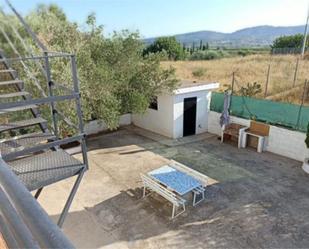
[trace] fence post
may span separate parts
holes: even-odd
[[[265,89],[264,98],[266,98],[268,93],[268,86],[270,78],[270,74],[271,64],[268,65],[267,75]]]
[[[294,74],[293,85],[294,88],[296,83],[298,70],[299,62],[299,58],[297,58],[296,66]]]
[[[232,75],[232,83],[231,94],[232,96],[234,91],[235,77],[235,72],[233,72]]]
[[[232,75],[232,86],[230,98],[230,109],[232,105],[232,103],[234,90],[235,80],[235,72],[233,72]]]
[[[302,108],[306,97],[306,93],[308,81],[306,78],[304,85],[304,89],[301,100],[301,103],[298,114],[296,127],[298,128],[299,126],[300,119]]]

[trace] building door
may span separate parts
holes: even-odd
[[[194,135],[196,132],[196,114],[197,98],[195,97],[191,98],[185,98],[184,100],[184,104],[183,123],[183,136],[185,136]]]

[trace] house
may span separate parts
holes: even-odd
[[[132,116],[132,123],[137,126],[171,138],[177,138],[202,133],[208,131],[208,116],[212,91],[219,88],[219,83],[185,81],[181,81],[179,88],[175,90],[172,94],[157,96],[151,104],[145,114],[141,115],[137,114]]]

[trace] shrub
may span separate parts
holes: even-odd
[[[201,78],[205,75],[206,71],[206,69],[201,67],[199,68],[197,68],[192,71],[192,74],[194,77]]]
[[[210,60],[222,58],[222,53],[221,53],[217,51],[210,50],[206,51],[197,51],[192,54],[190,58],[192,60]]]
[[[244,96],[251,97],[255,96],[260,93],[262,92],[262,88],[261,85],[256,82],[252,83],[248,83],[247,86],[240,87],[242,88],[239,90],[239,94]]]
[[[276,39],[274,41],[271,47],[272,49],[285,48],[299,48],[302,46],[304,35],[300,34],[295,34],[297,35],[283,36],[279,37]],[[307,43],[306,46],[308,46],[309,45],[309,41],[307,39]]]
[[[239,50],[237,53],[238,55],[243,56],[243,57],[251,54],[251,51],[247,49],[242,49],[244,50]]]

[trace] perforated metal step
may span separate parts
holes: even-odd
[[[25,106],[21,106],[9,108],[2,109],[1,107],[0,112],[0,114],[4,114],[6,113],[20,111],[29,109],[38,108],[38,106],[36,105],[23,105]]]
[[[3,94],[0,94],[0,99],[5,99],[10,98],[23,96],[28,95],[30,95],[30,93],[25,91],[21,91],[17,92]]]
[[[38,145],[42,143],[46,143],[49,140],[53,140],[56,138],[53,134],[49,133],[30,133],[32,134],[28,134],[15,137],[7,139],[4,139],[0,140],[0,147],[1,155],[4,156],[9,154],[13,152],[25,150],[23,149],[31,147]]]
[[[11,80],[9,81],[2,81],[0,82],[0,86],[3,86],[15,84],[20,84],[24,82],[21,80]]]
[[[75,175],[79,173],[86,166],[63,150],[58,151],[50,151],[40,154],[10,162],[8,164],[14,172],[20,179],[30,191],[32,191],[59,181]]]
[[[4,70],[0,70],[0,73],[8,73],[17,72],[13,69],[2,69]]]
[[[18,129],[26,127],[31,126],[42,123],[46,123],[47,121],[44,119],[40,117],[38,118],[36,118],[24,120],[14,122],[6,124],[1,124],[0,127],[0,132],[16,129]]]

